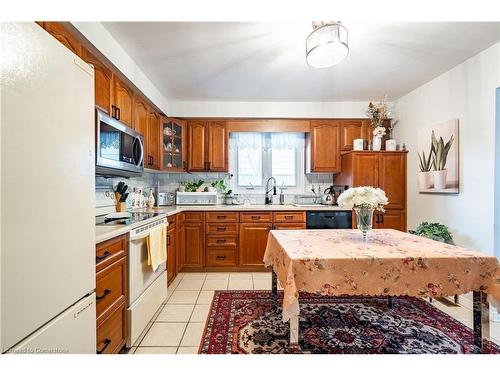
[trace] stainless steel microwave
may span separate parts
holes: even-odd
[[[144,145],[143,136],[139,133],[101,111],[96,109],[96,174],[106,176],[116,176],[127,177],[140,176],[144,170]]]

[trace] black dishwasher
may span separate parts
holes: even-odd
[[[306,229],[352,229],[352,211],[307,211],[306,216]]]

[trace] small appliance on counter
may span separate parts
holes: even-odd
[[[157,205],[160,206],[170,206],[174,205],[175,201],[175,193],[170,192],[167,192],[163,193],[158,193],[157,201]]]
[[[216,205],[218,196],[217,192],[179,192],[179,190],[176,194],[176,205]]]
[[[335,205],[337,202],[337,198],[335,190],[333,185],[328,188],[324,190],[323,195],[321,199],[321,204],[326,205]]]

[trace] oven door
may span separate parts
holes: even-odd
[[[138,234],[134,234],[135,230],[130,233],[129,242],[128,264],[129,272],[128,285],[129,295],[128,306],[132,305],[155,280],[163,274],[166,269],[166,262],[160,265],[154,273],[151,266],[148,263],[147,245],[146,240],[149,233],[147,230]],[[166,278],[165,280],[165,287],[166,285]]]
[[[143,136],[139,133],[102,112],[97,109],[96,124],[96,173],[108,176],[122,176],[126,177],[135,176],[142,174],[144,169],[143,159],[144,155]]]

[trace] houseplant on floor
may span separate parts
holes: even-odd
[[[388,200],[383,190],[379,188],[375,188],[367,186],[361,186],[363,187],[350,188],[344,191],[338,198],[338,203],[341,208],[354,209],[357,219],[357,226],[362,233],[364,242],[367,240],[367,236],[372,227],[373,214],[374,210],[384,211],[384,206],[388,204]]]
[[[450,244],[454,244],[452,236],[447,226],[439,223],[433,223],[423,222],[418,225],[414,231],[410,229],[409,233],[424,237],[438,241]]]

